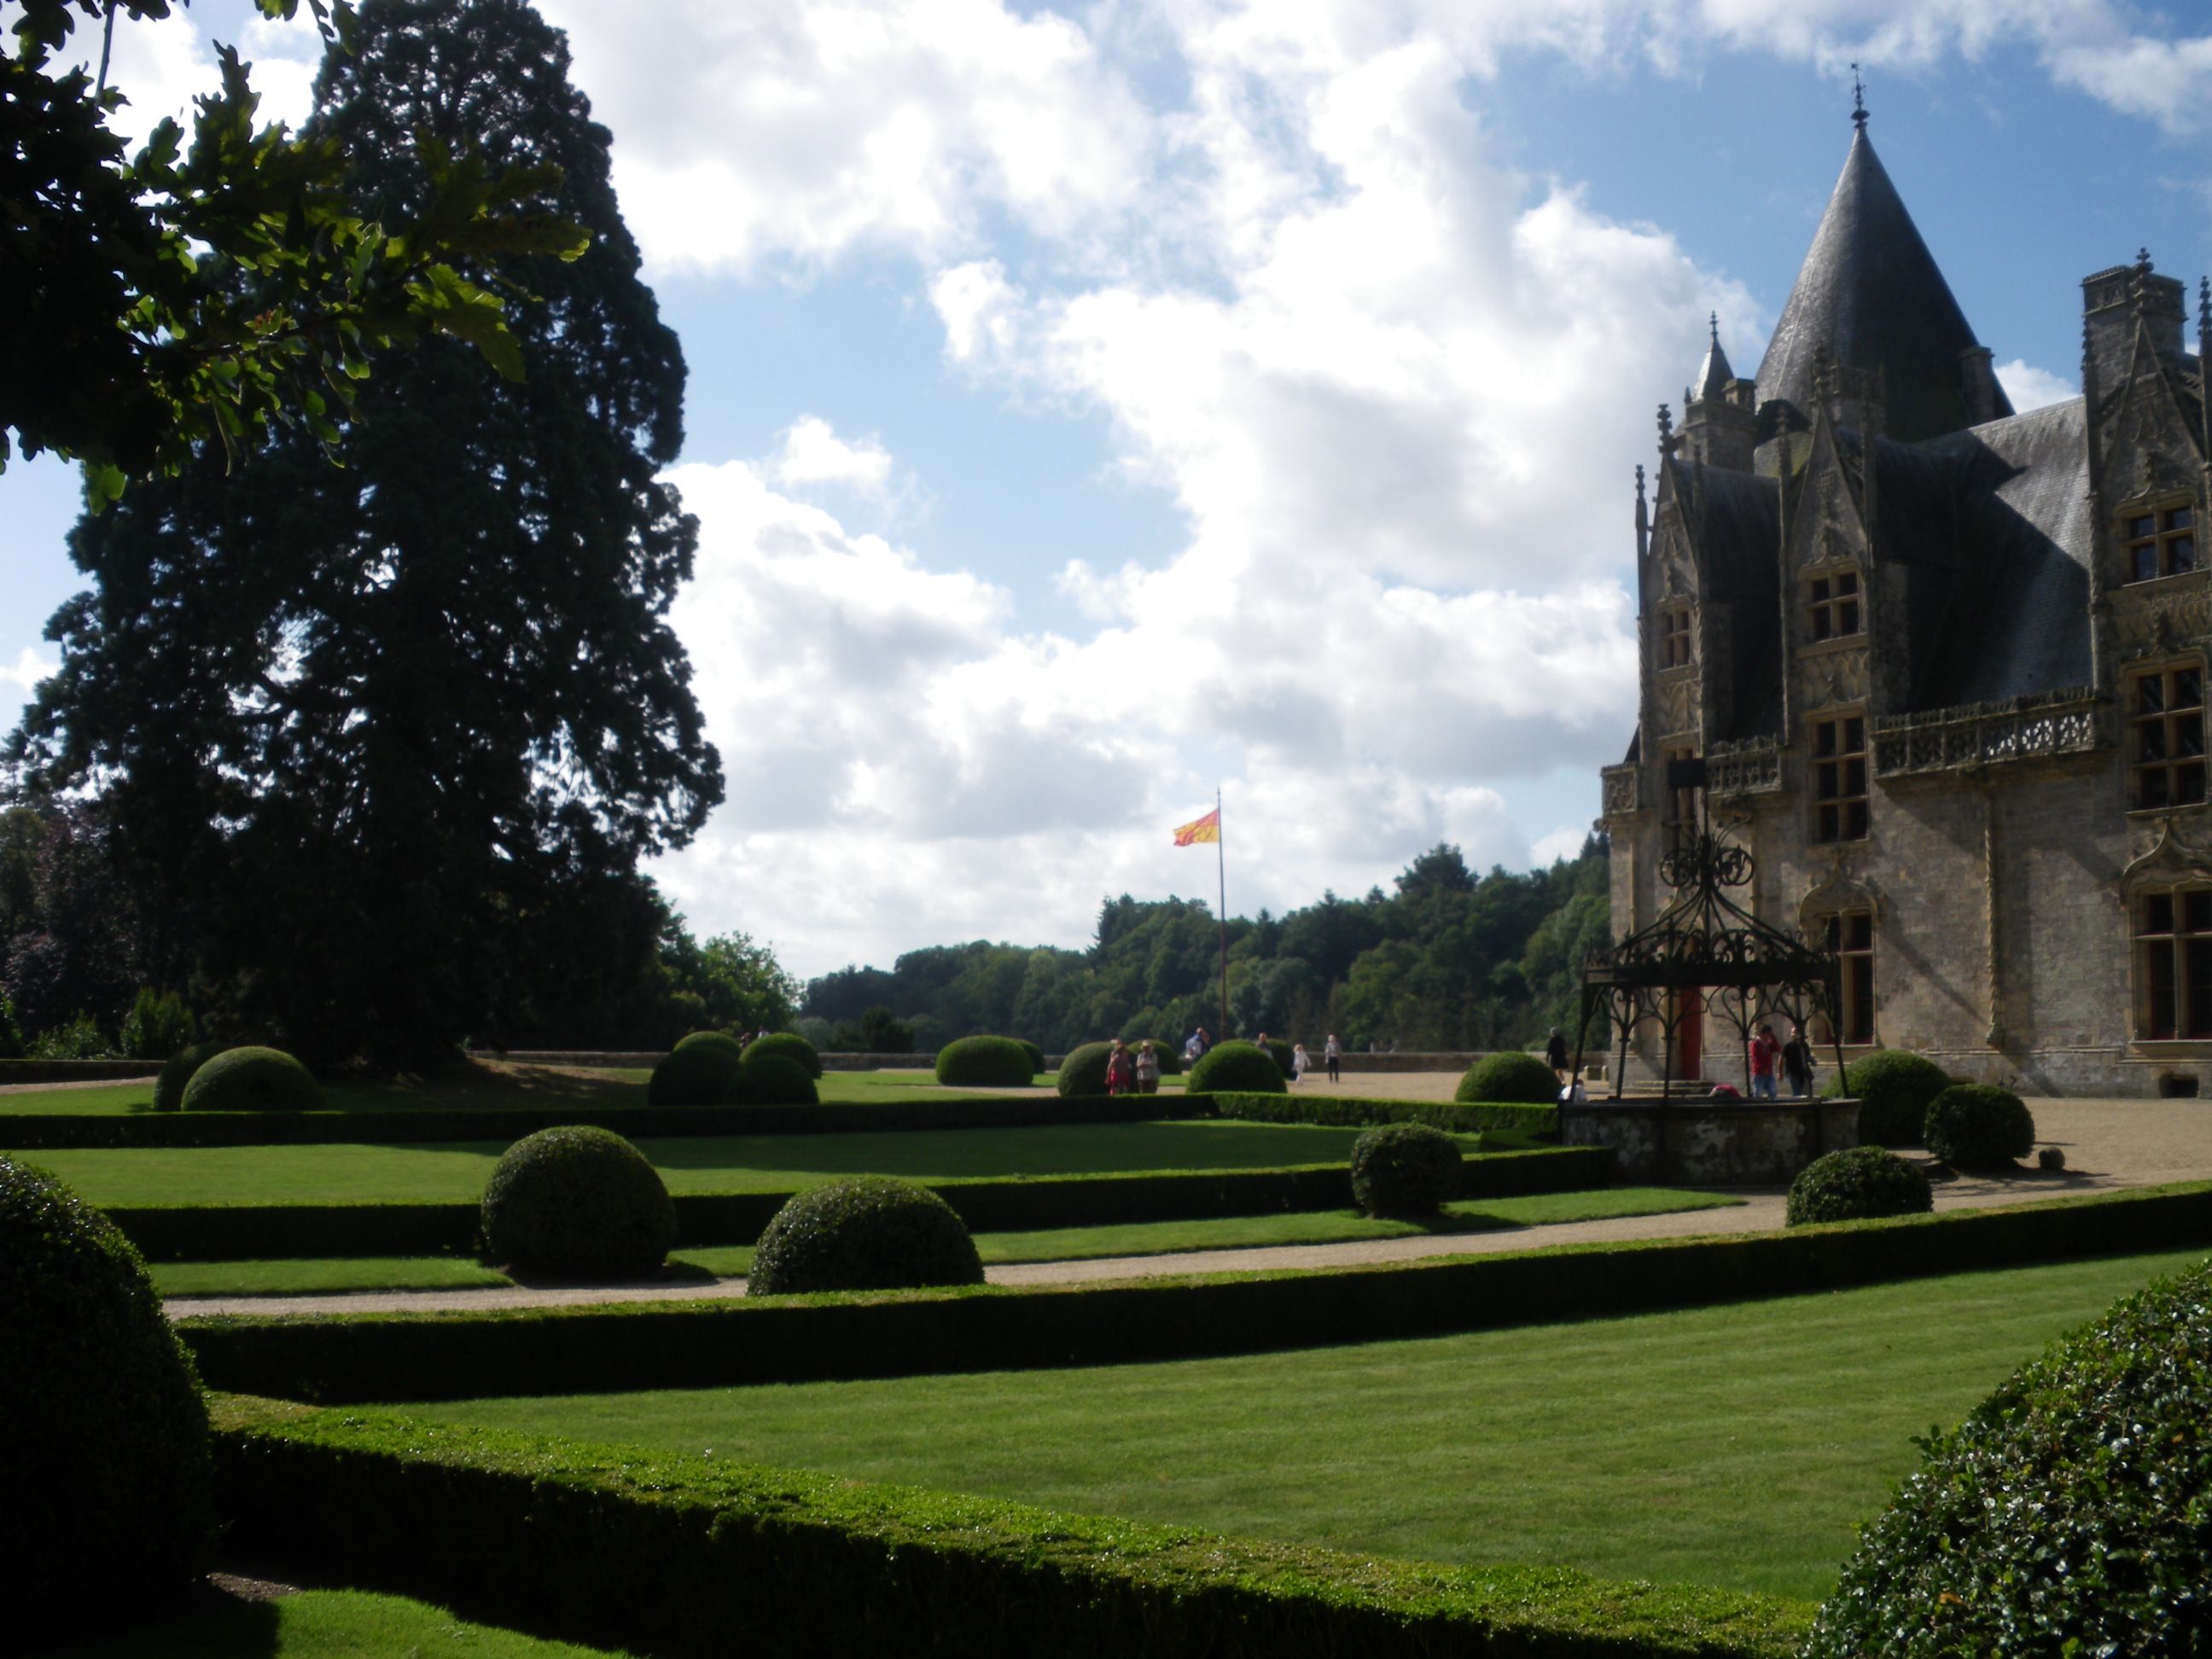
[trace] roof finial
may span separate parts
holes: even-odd
[[[1869,115],[1863,101],[1863,88],[1859,72],[1859,64],[1854,61],[1850,65],[1854,73],[1854,111],[1851,118],[1855,126],[1863,135]]]
[[[1717,334],[1717,311],[1709,313],[1709,329],[1710,343],[1716,347],[1718,343]]]
[[[2200,285],[2198,314],[2200,361],[2203,358],[2208,349],[2208,342],[2212,342],[2212,277],[2200,277]]]

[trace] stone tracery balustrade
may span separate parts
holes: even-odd
[[[1906,715],[1877,717],[1873,723],[1875,775],[1890,776],[2086,752],[2105,745],[2099,714],[2103,699],[2087,688],[2053,696],[1971,705]]]
[[[1715,796],[1767,793],[1781,787],[1781,747],[1778,739],[1767,736],[1714,744],[1707,757],[1707,788]]]

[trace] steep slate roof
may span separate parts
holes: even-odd
[[[1757,400],[1784,399],[1805,415],[1811,411],[1815,356],[1822,349],[1851,368],[1883,373],[1887,434],[1908,444],[1964,429],[1972,419],[1963,394],[1960,354],[1978,343],[1861,125],[1757,375]],[[2012,412],[2001,391],[1996,394],[2005,414]]]
[[[1721,737],[1730,739],[1779,732],[1782,718],[1779,592],[1779,484],[1775,479],[1726,469],[1700,466],[1695,470],[1698,510],[1694,529],[1716,597],[1725,598],[1737,606],[1732,667],[1732,716]]]
[[[1719,396],[1735,376],[1724,351],[1718,340],[1716,314],[1710,321],[1711,336],[1708,351],[1699,369],[1692,388],[1692,398],[1701,400]]]

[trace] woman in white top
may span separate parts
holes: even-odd
[[[1310,1066],[1310,1060],[1304,1045],[1302,1042],[1294,1045],[1291,1060],[1291,1081],[1295,1083],[1302,1079]]]

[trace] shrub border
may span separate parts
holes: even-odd
[[[1470,1569],[1389,1560],[1124,1520],[1064,1514],[1012,1502],[384,1417],[300,1411],[262,1400],[218,1401],[217,1455],[234,1545],[286,1565],[344,1569],[463,1608],[577,1639],[685,1656],[726,1654],[734,1636],[758,1651],[912,1651],[925,1631],[964,1653],[1103,1658],[1124,1653],[1270,1659],[1286,1652],[1557,1656],[1652,1655],[1780,1659],[1802,1638],[1811,1607],[1724,1589],[1610,1583],[1560,1568]]]
[[[1167,1360],[1407,1338],[1654,1311],[2069,1258],[2136,1254],[2212,1240],[2212,1181],[2109,1195],[1749,1234],[1578,1246],[1299,1273],[1218,1274],[1004,1290],[929,1291],[690,1304],[657,1303],[465,1314],[291,1319],[264,1316],[179,1321],[178,1328],[212,1388],[337,1402],[702,1387]]]
[[[1344,1127],[1355,1127],[1401,1121],[1422,1122],[1450,1133],[1472,1133],[1486,1129],[1510,1129],[1534,1134],[1558,1133],[1557,1107],[1504,1103],[1469,1103],[1449,1102],[1405,1101],[1308,1093],[1300,1089],[1285,1095],[1227,1091],[1190,1097],[1210,1102],[1218,1116],[1241,1120]]]
[[[1347,1164],[1329,1164],[1271,1169],[1146,1171],[1045,1177],[1007,1176],[927,1183],[950,1203],[972,1232],[1000,1232],[1336,1209],[1353,1203]],[[380,1256],[468,1253],[475,1248],[479,1206],[471,1203],[112,1206],[106,1212],[149,1261],[231,1261],[302,1256]],[[1580,1190],[1610,1184],[1614,1160],[1611,1148],[1577,1146],[1477,1154],[1463,1159],[1463,1200]],[[752,1243],[793,1192],[677,1195],[678,1249]]]

